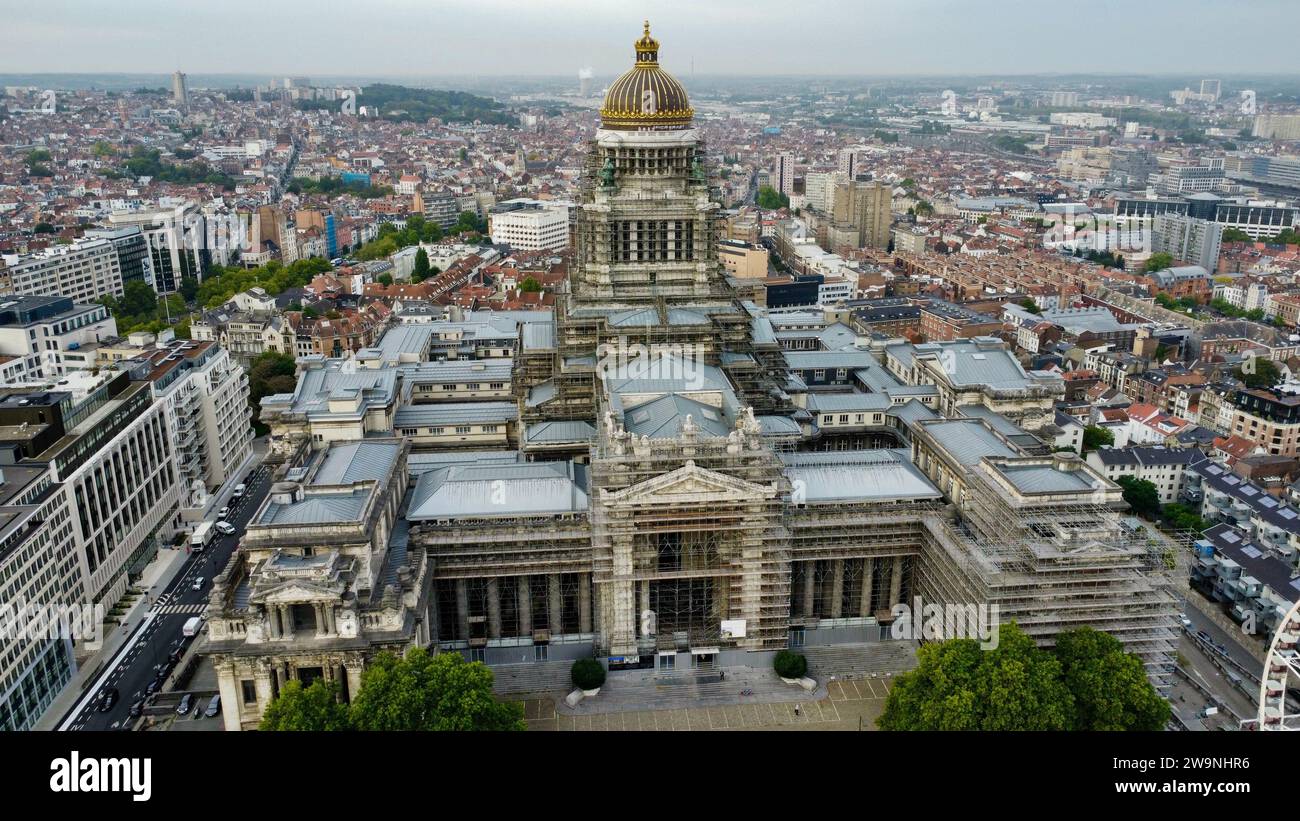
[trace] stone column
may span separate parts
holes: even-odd
[[[592,631],[591,574],[580,574],[579,579],[579,600],[580,622],[579,629],[581,633],[591,633]]]
[[[275,606],[268,606],[266,609],[266,617],[271,640],[277,640],[281,638],[282,632],[279,614],[279,607]]]
[[[349,701],[356,698],[361,689],[361,680],[362,666],[360,661],[354,662],[345,662],[348,690]]]
[[[292,612],[292,605],[281,605],[280,609],[282,636],[290,640],[294,639],[295,635]]]
[[[334,636],[337,635],[337,625],[334,605],[332,603],[324,607],[324,610],[328,635]]]
[[[496,639],[501,637],[501,603],[499,581],[494,577],[487,580],[487,590],[488,632],[489,638]]]
[[[533,631],[531,601],[531,589],[530,576],[518,576],[517,585],[518,607],[520,630],[520,635],[531,636]]]
[[[830,618],[842,618],[842,606],[844,575],[844,560],[835,558],[832,562],[832,582]]]
[[[816,566],[816,561],[803,561],[804,573],[804,587],[803,616],[806,618],[813,618],[815,610],[815,600],[816,588],[815,584]]]
[[[863,581],[859,601],[859,617],[869,617],[873,614],[871,609],[874,566],[874,561],[870,558],[864,558],[862,574]]]
[[[903,556],[895,556],[893,559],[890,587],[890,599],[889,603],[891,607],[895,604],[900,603],[903,567]]]
[[[552,636],[563,634],[563,603],[561,593],[561,579],[559,574],[549,574],[548,579],[548,604],[549,626]]]
[[[223,706],[222,715],[225,732],[241,731],[241,718],[244,707],[242,700],[242,693],[234,674],[234,667],[232,663],[223,663],[217,667],[219,692]]]
[[[272,670],[268,668],[259,668],[254,674],[255,691],[257,700],[256,705],[256,718],[260,719],[271,702],[274,698],[271,680]]]
[[[468,584],[466,579],[456,579],[455,588],[459,638],[463,640],[468,640],[470,635],[469,626]]]
[[[314,613],[315,627],[316,636],[321,637],[325,635],[326,631],[324,608],[323,603],[317,602],[312,604]]]

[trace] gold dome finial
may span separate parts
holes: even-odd
[[[657,62],[657,52],[659,48],[659,43],[650,35],[650,25],[648,20],[644,20],[644,36],[634,44],[638,63],[650,63]]]

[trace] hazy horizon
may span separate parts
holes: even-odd
[[[714,0],[706,5],[678,0],[653,0],[619,7],[582,0],[553,0],[545,4],[515,0],[372,0],[363,4],[333,0],[237,0],[191,6],[176,0],[141,0],[110,6],[85,0],[55,0],[23,6],[7,0],[5,49],[0,54],[0,74],[168,74],[178,69],[195,76],[452,77],[564,77],[590,66],[598,77],[614,77],[628,67],[643,17],[650,20],[665,67],[679,76],[744,77],[900,77],[1089,75],[1228,76],[1294,74],[1300,69],[1288,25],[1265,25],[1270,18],[1284,23],[1295,6],[1282,0],[1253,0],[1226,5],[1206,0],[1099,0],[1084,6],[1009,0],[978,6],[956,0],[810,0],[796,8],[766,0]],[[1248,40],[1252,47],[1236,51],[1230,45]]]

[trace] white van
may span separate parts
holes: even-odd
[[[238,499],[243,497],[246,492],[246,484],[240,483],[234,487],[232,494],[232,499]]]

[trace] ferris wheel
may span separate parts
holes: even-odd
[[[1291,607],[1281,622],[1270,643],[1266,663],[1261,680],[1257,728],[1263,730],[1300,730],[1300,712],[1288,711],[1287,696],[1289,688],[1300,688],[1300,653],[1297,649],[1297,643],[1300,639],[1300,599]]]

